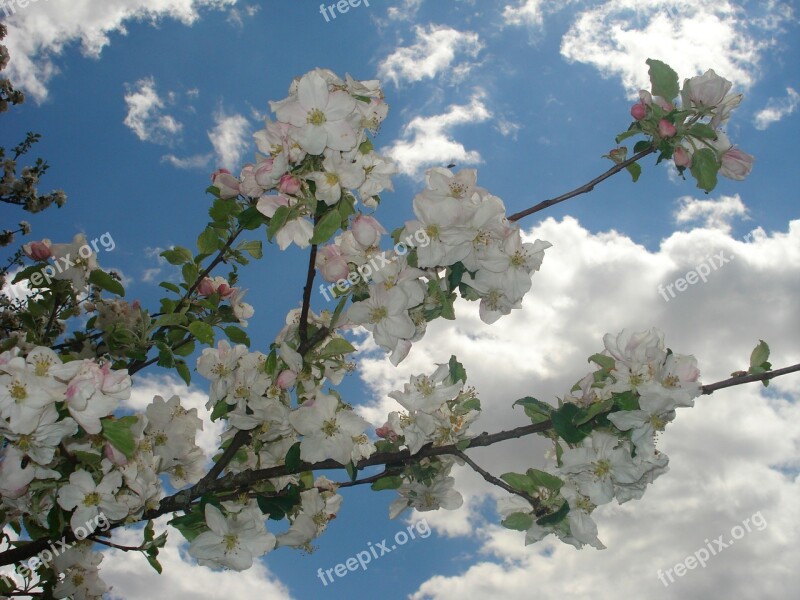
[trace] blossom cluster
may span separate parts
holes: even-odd
[[[282,250],[292,243],[302,248],[309,246],[314,233],[314,218],[317,213],[317,200],[328,206],[334,206],[344,200],[352,207],[358,198],[368,208],[376,208],[383,190],[393,190],[391,176],[397,171],[392,161],[375,153],[367,134],[376,134],[389,111],[378,81],[358,81],[347,75],[344,80],[328,70],[316,69],[293,81],[288,98],[270,103],[277,121],[266,120],[264,129],[254,135],[261,154],[256,163],[245,165],[238,178],[225,170],[215,172],[211,181],[221,198],[231,199],[240,196],[257,201],[256,207],[265,216],[273,220],[278,213],[283,225],[276,231],[276,241]]]
[[[426,173],[427,188],[415,197],[413,204],[416,219],[406,223],[399,235],[414,247],[413,258],[398,257],[389,252],[390,263],[373,276],[373,282],[368,288],[369,297],[355,302],[347,314],[350,323],[363,326],[372,332],[378,345],[390,352],[393,364],[398,364],[408,354],[412,343],[424,336],[426,322],[452,310],[452,293],[457,287],[465,299],[480,300],[480,318],[489,324],[521,306],[521,301],[532,286],[531,275],[540,268],[549,242],[539,240],[524,244],[519,227],[507,221],[503,201],[477,185],[477,171],[467,168],[455,174],[448,169],[434,168]],[[331,251],[342,263],[359,264],[367,258],[371,247],[361,243],[354,235],[338,244],[341,250]],[[370,235],[378,232],[377,227],[369,224]]]
[[[659,61],[649,60],[652,90],[639,90],[639,101],[632,106],[630,111],[635,121],[629,130],[617,138],[618,142],[632,135],[643,133],[653,138],[653,144],[662,152],[662,158],[672,158],[681,175],[685,169],[690,169],[700,188],[708,192],[716,185],[716,172],[735,180],[743,180],[752,170],[754,157],[733,145],[723,130],[733,111],[742,102],[743,94],[731,92],[732,83],[709,68],[704,74],[684,80],[683,88],[679,90],[677,75],[669,66]],[[622,148],[612,152],[610,157],[617,162],[624,160],[627,149]],[[649,142],[641,142],[634,150],[648,146]]]
[[[691,407],[701,391],[695,357],[675,354],[665,348],[661,331],[652,329],[641,333],[625,330],[615,337],[609,334],[604,337],[605,349],[591,358],[600,368],[580,380],[563,399],[563,406],[570,405],[577,408],[566,414],[574,414],[578,407],[591,416],[607,413],[605,424],[578,436],[584,439],[570,443],[557,440],[553,462],[544,474],[554,477],[537,480],[533,486],[534,496],[555,511],[561,507],[566,510],[566,518],[551,522],[548,518],[532,520],[531,503],[519,496],[502,498],[498,503],[498,510],[515,528],[526,530],[526,544],[537,542],[551,533],[580,549],[585,544],[604,549],[597,537],[597,527],[590,515],[596,507],[616,499],[620,503],[641,498],[647,485],[668,470],[668,456],[656,449],[657,436],[675,417],[677,407]]]

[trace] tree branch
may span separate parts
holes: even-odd
[[[205,493],[224,493],[250,486],[263,480],[315,470],[339,470],[345,467],[331,459],[311,464],[303,462],[291,471],[285,465],[263,469],[231,473],[223,477],[211,480],[201,487],[208,475],[196,485],[161,500],[157,509],[147,511],[140,520],[149,520],[173,512],[191,510],[192,503]],[[460,456],[475,468],[455,444],[437,447],[428,444],[412,456],[408,449],[397,452],[387,452],[377,453],[359,462],[356,467],[359,471],[370,466],[404,463],[428,457],[447,455]],[[472,439],[469,448],[486,447],[500,442],[550,430],[553,424],[549,420],[491,434],[484,432]],[[800,371],[800,363],[792,366],[756,375],[731,378],[702,387],[702,393],[707,396],[720,389],[765,380]],[[0,566],[12,564],[31,558],[46,548],[50,542],[50,538],[45,537],[0,553]],[[74,533],[67,529],[61,537],[67,542],[75,541]],[[111,524],[110,529],[130,525],[122,522]]]
[[[532,207],[514,214],[508,217],[509,221],[513,222],[569,199],[592,191],[596,185],[611,177],[642,158],[656,151],[656,148],[651,147],[616,165],[598,177],[584,185],[553,199],[544,201]]]

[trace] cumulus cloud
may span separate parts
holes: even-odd
[[[697,356],[705,384],[727,378],[732,371],[746,367],[750,352],[760,338],[771,343],[773,365],[784,366],[800,362],[796,316],[800,306],[800,220],[791,221],[786,231],[761,232],[746,244],[718,228],[702,227],[670,235],[652,252],[619,231],[590,232],[569,216],[560,221],[548,218],[528,231],[526,236],[553,242],[522,309],[488,327],[479,320],[476,305],[457,302],[457,322],[433,322],[425,339],[416,344],[400,369],[395,369],[381,356],[366,354],[359,365],[375,399],[362,412],[375,423],[396,406],[385,394],[400,387],[410,374],[428,373],[454,353],[466,367],[470,384],[476,387],[484,409],[476,431],[496,431],[517,426],[521,415],[510,404],[528,394],[553,403],[590,369],[585,358],[602,348],[603,333],[656,326],[665,331],[668,347]],[[444,600],[469,597],[529,598],[531,588],[544,600],[565,598],[678,597],[692,600],[712,597],[753,597],[777,599],[793,596],[800,576],[783,568],[799,559],[800,553],[785,532],[796,530],[800,515],[795,497],[800,490],[797,421],[800,416],[800,377],[796,374],[773,380],[767,392],[758,384],[725,390],[698,399],[695,409],[681,409],[675,422],[660,437],[660,447],[671,457],[670,471],[649,488],[642,501],[601,507],[595,514],[607,551],[576,550],[555,540],[525,547],[521,534],[497,527],[498,517],[480,501],[501,494],[463,467],[456,470],[457,485],[468,501],[456,514],[424,513],[429,525],[449,535],[461,535],[462,524],[468,523],[466,535],[481,542],[481,556],[459,573],[434,577],[423,583],[412,598]],[[753,530],[729,549],[670,585],[667,597],[657,576],[705,545],[705,538],[730,537],[731,529],[759,511],[768,525],[762,530]],[[524,439],[471,453],[480,466],[495,473],[541,466],[545,440]],[[657,292],[659,284],[675,281],[704,257],[720,251],[737,258],[667,303]]]
[[[398,48],[380,63],[378,71],[382,79],[391,79],[397,86],[401,81],[416,82],[426,78],[431,79],[448,70],[454,71],[457,80],[461,80],[471,68],[470,62],[454,65],[457,55],[462,54],[474,59],[483,47],[477,33],[469,32],[462,32],[447,26],[430,25],[427,29],[422,26],[415,26],[416,42],[410,46]]]
[[[231,169],[239,167],[243,155],[250,145],[250,124],[246,117],[240,114],[227,115],[220,109],[214,116],[215,125],[208,135],[216,154],[219,165]]]
[[[569,30],[562,39],[561,52],[565,59],[593,65],[606,77],[618,76],[632,97],[639,88],[649,88],[646,59],[655,58],[667,62],[683,77],[691,77],[710,68],[733,82],[739,89],[746,89],[757,79],[759,66],[763,53],[773,44],[771,36],[765,36],[759,26],[766,27],[765,22],[728,0],[717,2],[676,2],[672,0],[612,0],[580,12]],[[769,11],[776,16],[781,14],[773,7],[764,5],[755,12]]]
[[[764,130],[772,124],[778,122],[794,113],[800,105],[800,94],[792,88],[788,86],[786,98],[770,98],[765,108],[757,112],[754,117],[754,124],[757,129]]]
[[[734,217],[747,218],[748,210],[738,193],[732,196],[721,196],[718,200],[706,199],[697,199],[690,196],[681,197],[678,201],[679,206],[674,215],[676,223],[681,224],[703,221],[706,228],[713,229],[721,229],[729,232],[731,228],[730,222]]]
[[[481,163],[481,154],[476,150],[467,150],[463,145],[452,138],[452,131],[455,127],[469,123],[479,123],[488,120],[492,115],[484,102],[484,92],[476,89],[468,105],[451,105],[444,113],[427,117],[420,116],[413,118],[405,128],[401,138],[382,151],[396,160],[401,172],[412,177],[418,177],[423,168],[433,165],[443,166],[452,160],[460,165]]]
[[[112,34],[127,34],[126,24],[132,21],[148,21],[155,24],[163,19],[175,19],[189,26],[195,22],[203,9],[221,9],[235,5],[238,0],[84,0],[80,2],[42,2],[31,4],[24,10],[18,10],[7,20],[9,35],[4,42],[8,47],[11,58],[8,69],[11,80],[38,101],[43,101],[48,95],[47,84],[52,77],[59,73],[58,56],[73,43],[79,42],[84,55],[95,58],[99,57],[104,47],[110,44]]]
[[[180,133],[184,126],[172,116],[164,114],[165,100],[157,93],[155,80],[151,77],[139,80],[136,84],[128,86],[128,90],[124,98],[128,111],[123,123],[133,131],[140,140],[154,143],[170,145]],[[170,93],[168,99],[175,99]]]

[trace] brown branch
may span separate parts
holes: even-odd
[[[796,372],[800,372],[800,363],[791,366],[759,374],[736,376],[730,378],[726,380],[707,385],[702,387],[702,393],[709,395],[718,390],[752,382],[765,381],[784,375]]]
[[[596,185],[611,177],[642,158],[656,151],[656,148],[651,147],[616,165],[601,175],[582,186],[555,198],[541,202],[534,206],[514,214],[508,217],[509,221],[513,222],[569,199],[592,191]]]
[[[523,491],[514,488],[502,480],[492,475],[477,464],[462,451],[457,451],[454,455],[465,461],[471,468],[482,476],[484,480],[511,493],[519,496],[530,502],[535,509],[537,516],[543,516],[546,512],[539,501]]]
[[[304,290],[299,327],[299,334],[301,346],[305,346],[308,342],[308,317],[310,309],[312,289],[316,273],[316,267],[317,245],[312,245],[310,253],[309,260],[306,283]]]
[[[343,465],[331,459],[311,464],[303,462],[292,471],[283,466],[232,473],[212,481],[201,490],[198,484],[161,500],[158,508],[145,513],[140,520],[149,520],[173,512],[190,510],[193,502],[205,493],[224,493],[250,486],[264,480],[308,471],[342,469]],[[355,467],[360,470],[370,466],[404,463],[428,457],[447,455],[458,455],[462,452],[455,444],[437,447],[428,444],[413,456],[408,449],[397,452],[387,452],[377,453],[359,462]],[[549,420],[540,423],[523,426],[491,434],[485,432],[470,440],[470,448],[491,446],[496,443],[547,431],[553,427]],[[703,394],[710,394],[719,389],[770,379],[787,374],[800,371],[800,364],[762,374],[732,378],[702,387]],[[49,546],[50,539],[45,537],[0,553],[0,566],[16,563],[33,557]],[[75,541],[75,535],[67,529],[62,536],[67,542]],[[113,529],[131,523],[116,523],[109,527]]]

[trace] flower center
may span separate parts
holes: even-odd
[[[317,126],[321,126],[327,122],[327,119],[325,115],[321,110],[317,109],[312,109],[308,114],[307,119],[307,123]]]
[[[101,498],[99,493],[95,492],[91,492],[85,496],[83,503],[87,507],[99,505]]]
[[[14,381],[11,385],[8,386],[10,396],[19,403],[27,398],[27,390],[25,385],[18,381]]]
[[[337,433],[338,433],[339,429],[335,419],[329,419],[324,422],[322,427],[322,431],[327,437],[331,437]]]

